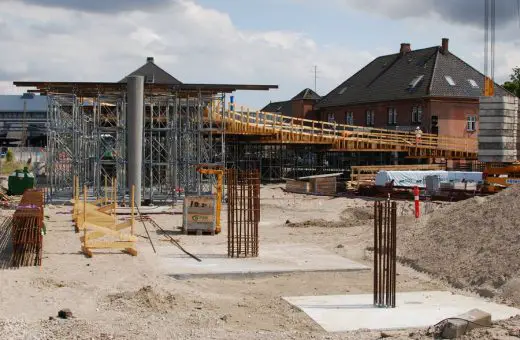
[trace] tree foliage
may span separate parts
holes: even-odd
[[[510,92],[514,94],[518,97],[520,97],[520,67],[515,67],[514,69],[513,67],[513,72],[510,76],[510,80],[505,82],[502,86]]]
[[[6,154],[6,162],[12,162],[14,159],[14,154],[12,150],[10,149],[9,148]]]

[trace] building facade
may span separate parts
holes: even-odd
[[[413,51],[408,43],[402,43],[398,53],[377,58],[333,90],[319,101],[315,107],[319,112],[320,120],[338,123],[410,131],[418,127],[425,132],[450,136],[476,138],[478,129],[479,97],[483,94],[484,75],[449,51],[449,39],[442,39],[442,45]],[[502,96],[513,95],[495,83],[495,94]]]

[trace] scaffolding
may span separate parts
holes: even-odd
[[[145,93],[145,104],[143,137],[142,192],[144,201],[153,204],[167,204],[174,203],[185,193],[194,193],[201,194],[211,192],[214,179],[210,176],[204,176],[196,172],[196,165],[203,163],[225,164],[224,129],[221,123],[213,120],[214,110],[223,110],[226,96],[222,94],[203,94],[201,90],[187,94],[175,92],[163,93]],[[72,193],[74,175],[79,178],[80,186],[86,185],[89,189],[89,194],[95,197],[103,197],[105,188],[103,184],[106,179],[117,178],[117,192],[123,197],[127,196],[127,152],[133,152],[126,149],[127,142],[126,119],[126,91],[87,97],[72,93],[64,94],[47,91],[48,102],[47,129],[49,202],[70,200]]]

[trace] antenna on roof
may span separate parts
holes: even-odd
[[[316,93],[317,89],[317,65],[315,65],[314,68],[314,90]]]

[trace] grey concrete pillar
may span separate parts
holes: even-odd
[[[144,76],[129,76],[127,79],[127,120],[128,142],[127,152],[128,166],[128,178],[129,194],[132,186],[135,185],[135,201],[137,206],[141,206],[141,187],[142,165],[143,122],[144,106]]]

